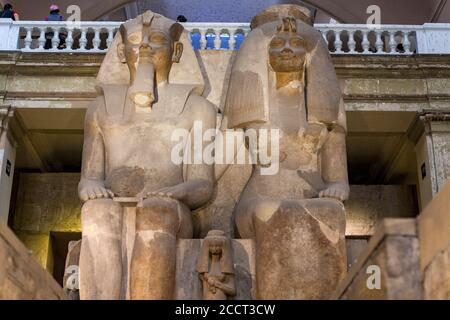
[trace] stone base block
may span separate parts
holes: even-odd
[[[65,300],[67,297],[62,289],[49,273],[44,270],[30,252],[6,226],[0,225],[0,300],[4,299],[23,300]]]
[[[416,219],[384,219],[377,228],[375,233],[362,253],[357,259],[346,278],[340,285],[333,298],[347,300],[397,300],[401,299],[412,300],[420,300],[423,296],[422,278],[419,266],[419,244],[416,231]]]

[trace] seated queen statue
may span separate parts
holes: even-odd
[[[312,16],[308,9],[294,5],[279,5],[268,8],[252,19],[251,31],[239,50],[232,71],[224,114],[224,120],[227,128],[254,129],[257,133],[262,129],[279,130],[279,158],[279,170],[274,174],[264,174],[263,170],[268,163],[257,163],[234,211],[237,230],[242,239],[255,239],[257,299],[328,299],[346,273],[345,229],[345,210],[342,202],[349,197],[346,155],[346,119],[340,88],[327,46],[320,33],[313,28]],[[264,151],[265,146],[258,145],[259,150],[248,150],[252,155]],[[272,141],[266,152],[276,152]]]

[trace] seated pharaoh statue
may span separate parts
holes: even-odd
[[[201,95],[204,88],[203,79],[198,62],[186,32],[181,25],[158,14],[149,11],[123,24],[117,33],[101,66],[97,79],[97,89],[101,95],[88,108],[85,121],[85,135],[79,195],[84,204],[82,208],[82,244],[80,258],[80,299],[124,299],[124,287],[128,288],[127,297],[133,299],[173,299],[175,280],[176,241],[181,238],[192,238],[191,210],[200,207],[208,201],[213,190],[214,170],[213,165],[180,163],[173,160],[171,153],[177,141],[170,140],[174,130],[180,129],[191,133],[196,120],[201,122],[203,130],[214,129],[216,125],[216,108]],[[133,250],[128,263],[124,263],[122,234],[126,211],[123,202],[135,202],[135,226]],[[127,268],[128,277],[125,281],[123,274]],[[181,150],[187,153],[191,150]]]
[[[274,163],[255,162],[251,176],[234,211],[235,221],[240,238],[255,240],[257,299],[328,299],[346,273],[345,226],[345,210],[342,202],[349,197],[346,156],[346,120],[340,88],[327,46],[320,33],[314,29],[311,14],[306,8],[293,5],[272,6],[252,19],[251,26],[252,30],[242,45],[233,66],[224,115],[227,128],[254,129],[259,135],[261,130],[278,131],[279,141],[272,140],[269,145],[247,145],[250,155],[272,154],[272,159],[279,159],[279,169],[274,173],[263,172]]]

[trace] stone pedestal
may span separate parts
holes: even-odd
[[[381,222],[367,247],[357,259],[346,278],[340,285],[333,298],[345,300],[397,300],[401,299],[412,300],[422,300],[422,277],[419,266],[419,241],[417,237],[415,219],[386,219]]]
[[[7,227],[0,224],[0,300],[4,299],[25,300],[35,299],[42,300],[65,300],[67,298],[63,290],[52,277],[52,276],[39,266],[38,262],[12,232]]]
[[[202,289],[196,266],[201,251],[202,239],[179,239],[177,242],[175,293],[174,299],[183,300],[198,300],[202,299]],[[232,253],[234,264],[236,283],[236,293],[235,300],[246,300],[255,298],[255,261],[254,244],[253,240],[232,240]],[[126,299],[130,299],[129,286],[129,274],[132,251],[134,244],[136,205],[136,198],[116,198],[116,201],[120,202],[124,209],[124,220],[122,238],[122,256],[123,264],[122,268],[123,272],[122,283],[122,298]]]

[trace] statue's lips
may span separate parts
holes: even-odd
[[[286,60],[291,60],[296,57],[295,56],[293,53],[289,53],[287,54],[281,53],[280,56],[281,59]]]

